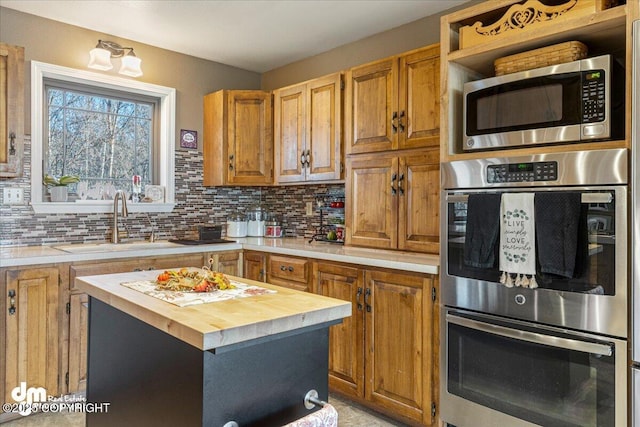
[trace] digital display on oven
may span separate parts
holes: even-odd
[[[504,164],[502,165],[489,165],[487,168],[487,183],[493,183],[524,182],[543,181],[554,181],[558,179],[558,166],[556,161],[551,162],[517,163]]]
[[[528,172],[533,171],[533,163],[519,163],[515,164],[509,164],[509,172]]]

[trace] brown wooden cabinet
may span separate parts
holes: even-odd
[[[60,274],[57,267],[36,267],[32,268],[8,269],[2,271],[4,285],[2,287],[3,296],[1,305],[4,320],[2,328],[3,378],[3,402],[14,402],[10,392],[22,382],[26,382],[26,387],[44,387],[47,395],[58,396],[61,391],[60,380],[61,345],[60,347],[61,323],[64,316],[61,309],[60,297],[63,292],[60,288]]]
[[[440,89],[440,46],[436,44],[400,55],[349,69],[346,78],[347,84],[345,116],[345,135],[348,154],[367,153],[410,148],[415,148],[439,145]]]
[[[262,282],[266,282],[267,278],[266,271],[267,273],[267,254],[259,252],[245,251],[243,254],[243,277],[245,278]]]
[[[208,254],[207,264],[204,265],[209,265],[211,269],[231,276],[242,276],[242,263],[240,253],[239,251],[233,251],[229,252],[216,252]]]
[[[345,218],[347,226],[346,237],[346,244],[351,245],[434,253],[439,252],[439,150],[434,148],[425,150],[353,156],[347,158],[347,167],[348,173],[345,186],[346,206]]]
[[[274,141],[276,182],[281,183],[338,180],[342,179],[342,74],[338,73],[274,91]]]
[[[334,263],[315,263],[315,291],[319,294],[352,302],[352,316],[330,329],[329,383],[331,390],[349,396],[359,402],[397,418],[431,426],[436,421],[432,413],[437,398],[437,373],[435,368],[438,355],[434,347],[437,343],[437,323],[434,318],[434,302],[432,298],[436,285],[434,276],[426,275],[364,269]]]
[[[302,291],[309,291],[311,279],[311,261],[303,258],[279,255],[269,255],[267,263],[267,273],[268,283],[276,285],[290,288]]]
[[[204,176],[203,181],[205,186],[242,185],[267,185],[273,183],[273,133],[272,100],[271,93],[262,91],[223,90],[204,96],[204,140],[203,144],[204,160]]]
[[[68,380],[67,393],[73,393],[80,392],[86,390],[87,368],[88,332],[88,295],[85,293],[74,293],[70,295],[69,326],[69,363]]]
[[[0,42],[0,111],[3,111],[0,115],[0,177],[17,177],[22,175],[23,161],[24,115],[24,48],[5,44]]]

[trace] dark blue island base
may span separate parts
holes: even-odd
[[[196,426],[221,427],[230,421],[236,421],[240,427],[255,426],[281,426],[304,416],[318,409],[307,410],[302,401],[309,390],[314,389],[318,391],[320,399],[328,400],[328,327],[340,321],[331,322],[205,351],[201,350],[100,301],[91,297],[89,309],[89,340],[87,402],[110,404],[106,413],[87,413],[86,424],[91,427],[136,426]]]

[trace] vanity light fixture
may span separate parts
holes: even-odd
[[[88,66],[90,68],[105,71],[112,69],[111,58],[121,58],[121,67],[118,73],[133,77],[138,77],[142,75],[141,64],[141,59],[136,56],[132,47],[123,47],[119,44],[111,41],[99,40],[95,48],[90,51],[90,60]]]

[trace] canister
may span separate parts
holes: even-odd
[[[227,237],[246,237],[248,230],[248,224],[245,215],[240,213],[230,214],[227,219],[227,223],[226,234]]]
[[[250,236],[260,237],[264,236],[265,232],[265,221],[267,217],[267,213],[263,206],[257,204],[251,206],[247,211],[247,218],[248,222],[247,235]]]
[[[265,237],[270,237],[277,238],[283,236],[283,231],[282,226],[279,220],[275,219],[272,219],[265,222]]]

